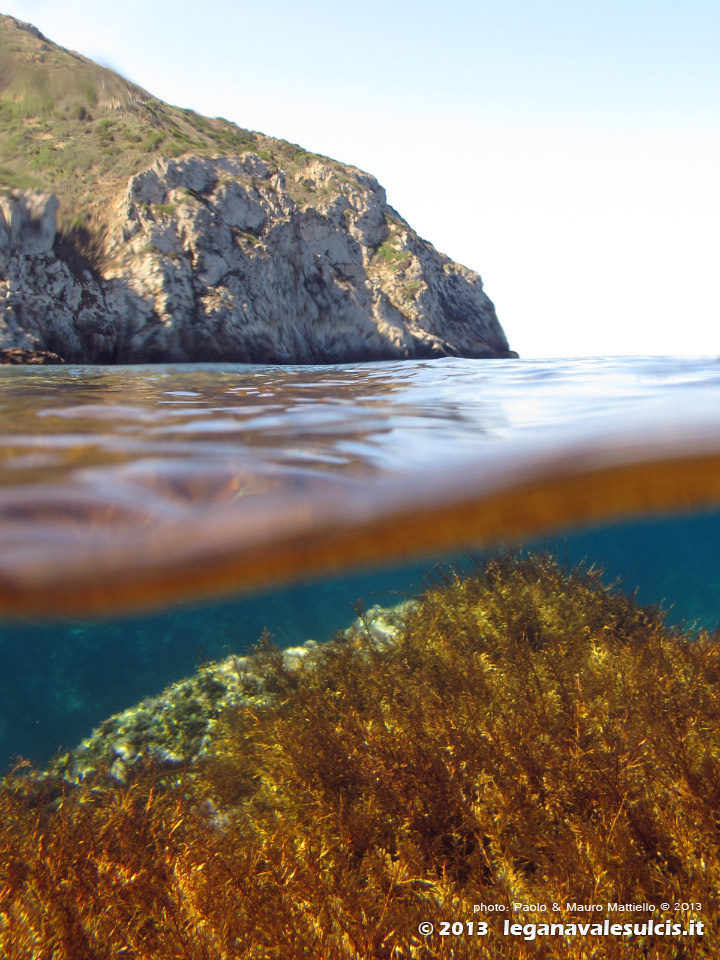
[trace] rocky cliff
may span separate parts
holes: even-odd
[[[101,69],[51,43],[27,25],[2,17],[0,37],[20,35],[13,62],[43,70],[42,55],[67,72],[63,102],[50,101],[43,115],[21,119],[27,149],[49,139],[54,145],[47,164],[35,163],[38,178],[33,184],[19,183],[17,167],[0,167],[0,263],[0,348],[52,353],[76,362],[210,361],[312,363],[454,355],[484,357],[512,355],[479,276],[436,251],[390,207],[377,180],[355,168],[307,152],[286,143],[192,115],[153,101],[152,114],[160,131],[148,157],[139,146],[129,175],[112,153],[147,124],[149,95],[130,85],[123,101],[120,77],[110,105],[96,97],[93,115],[73,102],[73,91],[88,71]],[[78,187],[79,155],[69,152],[81,123],[92,155],[82,157],[84,197]],[[17,67],[10,90],[16,105],[25,74]],[[10,123],[6,97],[0,119]],[[97,165],[104,175],[89,176]]]

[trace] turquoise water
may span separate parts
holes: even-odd
[[[593,489],[587,517],[569,504],[551,517],[491,517],[490,494],[565,477],[626,465],[658,464],[715,453],[720,447],[720,364],[710,359],[626,358],[609,360],[515,361],[448,360],[310,368],[218,366],[0,369],[0,595],[5,613],[0,623],[0,762],[20,754],[45,763],[57,749],[72,747],[104,718],[190,673],[203,661],[246,650],[266,626],[282,646],[326,638],[355,618],[354,603],[395,603],[421,589],[435,566],[467,564],[466,551],[502,548],[551,549],[564,561],[594,563],[646,603],[662,604],[672,621],[714,627],[720,619],[720,501],[712,487],[712,469],[705,467],[703,496],[674,491],[663,508],[643,505],[643,479],[617,507],[590,514],[626,480],[613,474]],[[456,505],[471,505],[462,525],[449,520]]]

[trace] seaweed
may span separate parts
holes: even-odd
[[[362,620],[291,672],[263,637],[253,670],[263,674],[273,702],[223,711],[206,757],[181,773],[139,763],[122,786],[103,774],[74,787],[20,768],[7,776],[0,794],[0,954],[14,959],[99,960],[106,957],[307,960],[475,957],[686,960],[713,956],[720,871],[720,647],[716,635],[668,628],[660,611],[639,606],[634,597],[604,585],[599,570],[563,570],[552,557],[503,556],[427,590],[406,613],[402,635],[380,647]],[[644,903],[657,907],[664,901],[689,904],[679,920],[704,922],[704,936],[512,937],[504,933],[504,920],[528,922],[514,904],[559,904],[551,922],[586,918],[585,904]],[[462,921],[465,935],[440,936],[443,921]],[[487,923],[485,935],[466,935],[469,921]],[[503,912],[477,914],[480,904],[498,905]],[[435,934],[422,936],[422,922],[435,924]],[[613,922],[639,918],[613,914]]]

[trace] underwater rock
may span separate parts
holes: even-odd
[[[223,660],[203,665],[195,675],[171,685],[159,694],[107,719],[77,747],[56,757],[47,773],[78,784],[89,777],[106,774],[123,783],[131,766],[151,759],[166,767],[188,767],[211,751],[213,733],[217,718],[228,708],[272,703],[273,695],[267,690],[262,676],[254,670],[254,656],[231,655]],[[416,606],[415,601],[409,600],[392,607],[373,606],[347,628],[343,635],[351,645],[361,637],[370,637],[379,650],[393,644],[401,632],[407,616]],[[278,651],[284,669],[292,672],[303,668],[312,668],[314,656],[323,645],[309,639],[304,645]]]
[[[124,781],[129,767],[138,762],[151,760],[170,767],[190,764],[206,751],[214,722],[222,710],[232,707],[269,702],[269,698],[263,694],[262,680],[251,672],[249,657],[232,655],[220,662],[202,666],[194,676],[171,685],[159,694],[107,719],[76,748],[55,758],[49,769],[49,774],[79,783],[91,776],[108,773],[115,780]],[[295,650],[287,650],[287,667],[293,669],[298,659]],[[305,649],[308,653],[313,645],[311,640]]]
[[[345,630],[343,635],[351,644],[359,640],[369,638],[379,650],[386,649],[395,644],[402,633],[409,614],[417,609],[419,603],[414,600],[407,600],[391,607],[375,605],[364,612]]]

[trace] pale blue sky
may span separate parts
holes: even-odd
[[[126,0],[120,5],[94,0],[5,0],[3,12],[32,22],[53,40],[112,66],[162,99],[286,139],[369,170],[386,186],[389,200],[427,240],[481,273],[513,346],[524,356],[644,353],[720,353],[717,277],[720,260],[720,3],[635,0],[594,2],[422,2],[287,2]]]

